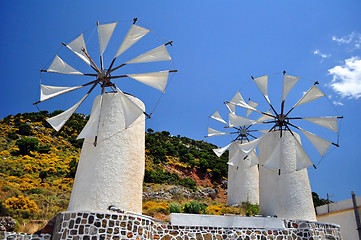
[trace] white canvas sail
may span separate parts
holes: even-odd
[[[332,143],[329,141],[314,134],[307,131],[303,129],[300,129],[302,132],[313,145],[318,151],[321,155],[321,156],[325,156],[324,155]]]
[[[55,58],[50,66],[47,71],[50,72],[67,74],[82,75],[84,74],[75,69],[62,60],[59,56],[56,55]]]
[[[221,148],[215,149],[213,149],[214,153],[219,157],[229,148],[232,143],[231,143],[226,146]]]
[[[268,115],[264,114],[255,121],[257,125],[258,124],[259,124],[265,121],[273,120],[276,118],[269,116],[272,115],[270,111],[265,112],[270,115]]]
[[[133,24],[128,32],[125,37],[114,58],[118,57],[120,55],[133,45],[139,40],[143,37],[148,33],[150,32],[150,30],[140,27],[134,24]]]
[[[134,79],[147,85],[157,89],[163,92],[164,92],[167,84],[169,73],[169,71],[163,71],[159,72],[146,73],[136,74],[130,74],[126,75]]]
[[[63,126],[66,122],[76,110],[89,94],[90,93],[88,93],[77,103],[73,106],[67,110],[53,117],[46,119],[47,122],[57,131],[59,131]]]
[[[283,102],[286,98],[288,94],[293,87],[298,81],[300,78],[301,77],[297,77],[285,75],[283,77],[283,83],[282,96],[282,100]]]
[[[218,110],[211,116],[209,117],[225,124],[226,124],[228,123],[224,120],[223,119],[220,115],[218,111]]]
[[[244,108],[248,110],[255,111],[261,113],[261,112],[247,104],[246,102],[242,102],[236,103],[230,102],[230,104],[233,104],[240,107]]]
[[[41,83],[41,90],[40,97],[40,101],[44,101],[46,100],[60,95],[83,87],[84,86],[66,87],[62,87],[43,85]]]
[[[254,108],[256,108],[259,104],[250,100],[248,101],[248,105]],[[247,117],[252,113],[250,112],[254,112],[252,110],[248,109],[247,108],[246,117]]]
[[[159,61],[165,61],[172,60],[165,46],[166,45],[162,45],[133,59],[127,62],[126,63],[126,64],[137,63],[154,62]]]
[[[260,137],[252,141],[240,144],[238,144],[238,146],[243,153],[245,153],[245,156],[248,156],[260,143],[263,139],[265,135],[261,135]]]
[[[241,92],[237,92],[233,98],[231,99],[230,103],[234,103],[232,104],[236,105],[240,103],[245,103],[245,102],[241,94],[239,93]]]
[[[235,114],[235,105],[231,104],[225,103],[226,106],[229,111],[230,112],[234,114]]]
[[[277,141],[274,146],[273,150],[271,154],[268,158],[264,163],[263,166],[269,168],[269,169],[273,169],[277,170],[281,168],[281,138],[277,138],[276,137]]]
[[[237,127],[241,126],[250,125],[255,123],[254,121],[240,116],[238,116],[232,113],[229,113],[229,126],[232,127]]]
[[[219,136],[223,135],[227,135],[231,133],[222,132],[214,129],[213,129],[209,127],[208,128],[208,137]]]
[[[230,146],[230,153],[232,153],[233,154],[229,156],[229,162],[228,160],[227,164],[232,166],[234,167],[238,167],[240,161],[243,161],[244,155],[239,149],[236,145],[238,144],[235,142],[233,142]]]
[[[270,102],[268,95],[268,75],[264,76],[258,78],[255,78],[254,81],[264,96],[268,102],[269,104]]]
[[[81,35],[70,43],[65,46],[69,49],[85,62],[90,66],[92,66],[91,65],[90,61],[82,50],[83,49],[87,52],[86,50],[86,46],[84,40],[83,34],[81,34]]]
[[[337,119],[337,117],[311,117],[309,118],[303,118],[303,119],[318,125],[329,129],[335,132],[338,132]]]
[[[77,138],[78,139],[88,138],[98,136],[98,132],[100,116],[102,100],[103,96],[102,94],[100,97],[96,99],[96,101],[93,106],[90,117],[88,121],[80,133]]]
[[[295,137],[296,155],[296,171],[306,168],[313,165],[313,164],[306,152],[304,150],[302,146],[296,138]]]
[[[117,24],[117,22],[113,23],[100,25],[99,24],[97,28],[98,32],[99,45],[100,55],[102,56],[107,47],[107,46],[115,28]]]
[[[293,107],[294,109],[297,106],[313,101],[321,97],[326,96],[315,86],[317,85],[313,85],[301,98]]]
[[[128,128],[135,120],[139,118],[139,116],[143,114],[144,112],[140,107],[131,100],[117,87],[116,88],[119,94],[118,95],[121,99],[122,106],[124,114],[125,122],[125,128]]]
[[[256,153],[256,150],[253,150],[250,155],[248,155],[247,159],[245,159],[250,161],[250,167],[252,167],[258,164],[259,164],[259,159]]]

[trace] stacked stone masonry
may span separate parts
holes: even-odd
[[[118,213],[102,213],[80,212],[76,213],[68,212],[58,214],[53,237],[54,240],[65,240],[69,239],[80,240],[99,240],[112,239],[116,240],[129,239],[140,239],[183,240],[195,240],[248,239],[312,239],[333,239],[337,240],[341,239],[340,230],[339,226],[314,222],[290,220],[284,220],[285,229],[266,229],[244,228],[197,227],[178,226],[174,226],[170,224],[160,223],[147,218],[128,214]]]
[[[119,213],[72,212],[64,212],[57,216],[55,227],[51,240],[104,240],[108,239],[117,240],[135,239],[138,240],[153,240],[153,239],[166,240],[231,240],[235,239],[240,240],[262,240],[271,239],[275,240],[288,239],[298,239],[296,240],[310,239],[317,240],[328,239],[341,240],[340,229],[338,225],[327,224],[316,222],[293,220],[283,220],[285,228],[281,229],[247,228],[196,227],[194,226],[175,226],[170,224],[158,222],[148,218],[129,214]],[[7,239],[26,239],[49,240],[49,236],[37,236],[31,237],[29,234],[27,238],[7,237]]]

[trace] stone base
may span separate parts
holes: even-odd
[[[192,226],[178,225],[174,225],[166,223],[161,223],[147,217],[123,213],[95,212],[87,212],[65,212],[58,214],[52,240],[74,239],[85,240],[122,239],[144,239],[148,240],[155,239],[172,240],[170,239],[183,240],[200,239],[204,240],[239,239],[313,239],[332,239],[341,240],[340,228],[338,225],[307,221],[280,219],[284,226],[280,228],[226,227]]]

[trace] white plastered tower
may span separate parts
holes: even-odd
[[[143,114],[127,128],[125,128],[125,122],[124,111],[121,96],[117,93],[108,93],[97,97],[94,102],[90,121],[99,119],[99,127],[96,147],[94,144],[94,137],[85,138],[80,157],[70,201],[67,211],[80,211],[84,210],[93,211],[107,211],[109,206],[115,206],[124,210],[138,213],[142,213],[142,186],[144,174],[145,158],[145,118]],[[132,96],[128,96],[131,100],[144,110],[144,104],[138,99]],[[100,118],[96,112],[96,108],[101,104]]]
[[[244,157],[235,143],[229,146],[229,159],[231,164],[232,162],[232,158],[237,155],[241,155],[236,159],[238,165],[228,164],[228,175],[227,204],[232,205],[239,204],[243,202],[249,202],[255,204],[259,204],[259,173],[257,164],[252,166],[250,159],[243,159]],[[254,157],[252,154],[249,158]]]
[[[299,148],[300,137],[296,132],[294,137],[289,131],[284,131],[281,139],[279,130],[267,134],[259,145],[260,173],[259,181],[260,185],[260,201],[259,203],[260,213],[265,216],[276,216],[280,218],[297,219],[316,221],[315,211],[313,205],[311,189],[308,176],[307,168],[296,171],[297,158],[303,157],[302,148]],[[271,169],[264,166],[269,164],[278,165],[280,170]]]

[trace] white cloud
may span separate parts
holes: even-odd
[[[354,48],[359,49],[361,46],[361,35],[360,33],[352,32],[352,33],[346,36],[342,37],[332,36],[332,40],[336,41],[339,45],[342,44],[351,44]]]
[[[361,60],[357,57],[353,57],[346,59],[344,65],[335,66],[327,71],[333,76],[333,81],[332,79],[331,86],[334,91],[341,95],[341,97],[347,97],[357,99],[361,97]]]
[[[333,101],[334,106],[335,105],[342,106],[345,105],[340,101]]]
[[[323,59],[327,58],[331,56],[331,54],[324,54],[319,51],[321,50],[316,49],[313,53],[314,55],[318,55],[321,56],[322,60]]]

